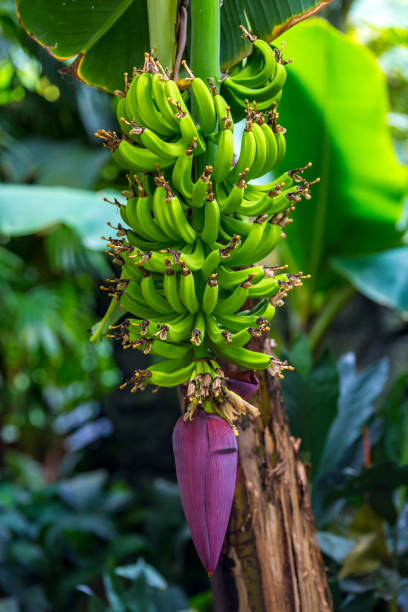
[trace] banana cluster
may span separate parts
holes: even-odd
[[[213,78],[207,83],[193,74],[185,63],[187,89],[182,91],[157,61],[147,52],[143,69],[134,71],[130,86],[125,79],[125,92],[117,92],[120,97],[116,112],[123,134],[100,130],[96,134],[112,152],[119,165],[128,170],[129,188],[125,191],[126,205],[116,201],[123,222],[114,228],[117,236],[106,239],[114,262],[121,268],[119,277],[108,281],[106,289],[121,309],[111,323],[109,336],[119,340],[125,348],[135,348],[160,359],[148,369],[137,371],[127,383],[133,391],[145,389],[148,384],[164,387],[186,384],[192,414],[197,404],[219,412],[231,423],[240,411],[240,404],[227,388],[227,379],[221,366],[223,362],[253,370],[270,368],[278,376],[287,365],[272,356],[246,348],[250,340],[268,334],[275,310],[294,286],[301,284],[302,274],[287,274],[283,269],[257,264],[275,249],[297,201],[310,198],[310,183],[301,176],[307,167],[286,172],[267,185],[252,185],[249,181],[265,175],[281,162],[285,153],[284,128],[278,125],[277,105],[286,74],[280,55],[265,42],[251,37],[253,52],[243,68],[222,81],[220,94]],[[246,120],[238,158],[234,160],[233,123],[242,114]]]
[[[278,103],[282,96],[282,89],[286,80],[286,72],[284,65],[291,61],[282,59],[282,51],[272,47],[267,42],[252,35],[242,26],[240,26],[243,33],[242,37],[250,40],[252,44],[252,52],[246,60],[245,66],[236,68],[223,80],[221,89],[228,102],[240,118],[242,118],[242,111],[245,107],[245,103],[247,99],[256,103],[259,111],[266,111],[270,109],[273,103]]]

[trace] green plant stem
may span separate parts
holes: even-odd
[[[389,611],[390,612],[398,612],[398,606],[397,601],[395,598],[391,600],[388,605]]]
[[[315,321],[308,336],[309,342],[312,350],[315,351],[324,334],[339,312],[344,305],[351,297],[355,293],[355,289],[350,285],[346,285],[337,291],[333,296],[326,304],[322,311]]]
[[[209,77],[219,78],[220,74],[220,11],[219,0],[191,0],[191,69],[194,75],[201,78],[205,81]],[[212,163],[215,157],[215,146],[209,146],[207,152],[198,159],[196,157],[196,179],[200,175],[205,166]],[[194,100],[192,100],[192,109],[194,115]]]
[[[104,316],[99,323],[95,331],[90,338],[90,343],[95,343],[99,342],[107,330],[109,325],[115,322],[121,316],[122,312],[120,308],[120,303],[112,300]]]
[[[175,26],[177,15],[177,0],[147,0],[147,4],[149,28],[149,36],[151,48],[157,47],[155,54],[163,66],[171,68],[173,62],[176,43],[175,36]]]
[[[220,13],[219,0],[191,0],[191,69],[196,77],[200,77],[205,81],[207,77],[213,77],[218,79],[220,75]]]

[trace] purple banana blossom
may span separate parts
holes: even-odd
[[[175,459],[177,476],[183,508],[197,552],[207,572],[211,577],[217,565],[229,520],[235,487],[237,464],[237,442],[234,432],[225,420],[216,415],[208,414],[200,410],[191,422],[185,422],[181,416],[173,429],[173,448]]]
[[[257,377],[254,372],[250,370],[251,371],[239,372],[234,373],[234,377],[227,380],[227,387],[242,397],[246,401],[256,392],[259,386],[259,381]]]

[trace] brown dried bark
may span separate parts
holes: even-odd
[[[211,581],[215,612],[327,612],[332,610],[331,600],[321,556],[316,540],[306,471],[298,455],[300,441],[291,437],[282,401],[279,379],[266,373],[258,374],[260,381],[260,389],[250,401],[259,407],[262,416],[255,421],[246,420],[239,429],[239,461],[236,490],[229,527],[218,567]]]

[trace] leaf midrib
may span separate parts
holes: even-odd
[[[135,0],[122,0],[122,1],[114,12],[110,16],[105,22],[103,26],[97,31],[94,34],[89,40],[87,44],[83,48],[80,52],[85,53],[98,42],[99,39],[110,29],[129,7],[133,2]]]

